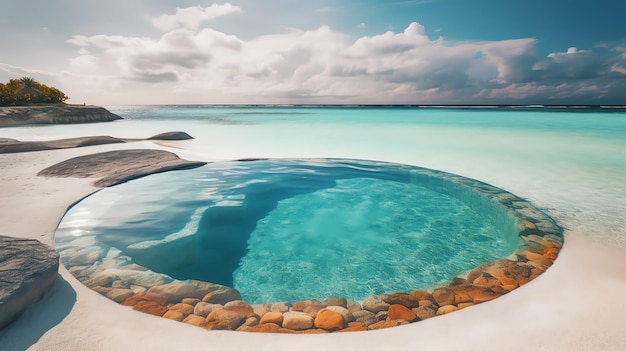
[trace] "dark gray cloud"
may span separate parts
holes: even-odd
[[[563,82],[594,79],[605,75],[609,72],[613,59],[612,55],[600,55],[590,51],[580,51],[572,48],[567,52],[550,54],[547,58],[540,61],[535,65],[536,70],[541,73],[539,79],[548,82]]]
[[[145,71],[136,71],[132,72],[132,75],[126,77],[126,79],[145,83],[166,83],[177,82],[179,79],[178,75],[174,72],[159,72]]]
[[[147,70],[156,69],[168,66],[183,67],[181,68],[192,69],[197,68],[207,64],[211,59],[211,55],[207,53],[195,52],[171,52],[146,52],[138,54],[132,58],[132,65],[134,69],[140,70],[149,69]]]

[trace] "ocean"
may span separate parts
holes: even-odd
[[[506,190],[529,200],[554,218],[564,228],[605,243],[626,247],[626,113],[623,109],[577,108],[446,108],[346,106],[104,106],[126,119],[110,123],[2,128],[0,136],[22,140],[42,140],[95,135],[136,138],[149,136],[168,131],[186,131],[196,140],[181,142],[182,147],[202,160],[223,160],[261,157],[286,158],[321,157],[363,159],[396,162],[437,169],[480,180]]]

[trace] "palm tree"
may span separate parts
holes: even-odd
[[[26,97],[26,100],[32,101],[41,98],[42,93],[37,87],[37,83],[34,78],[28,77],[23,77],[19,79],[22,86],[17,93],[18,97]]]
[[[23,77],[19,79],[10,79],[7,84],[0,83],[0,106],[7,106],[16,104],[21,105],[37,103],[65,103],[63,102],[69,98],[63,92],[55,88],[40,83],[29,77]]]

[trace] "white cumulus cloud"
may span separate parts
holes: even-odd
[[[536,53],[536,40],[531,38],[493,41],[449,41],[442,37],[431,39],[419,22],[412,22],[402,31],[355,38],[326,26],[311,30],[292,29],[286,32],[245,39],[200,25],[204,21],[241,10],[233,5],[213,5],[206,8],[197,7],[177,10],[176,15],[164,15],[157,18],[164,33],[156,38],[99,35],[91,36],[74,36],[68,41],[81,49],[64,72],[63,80],[93,94],[98,91],[114,100],[108,103],[396,103],[440,104],[555,102],[578,97],[617,96],[626,83],[607,83],[604,79],[609,75],[623,77],[625,64],[618,51],[609,57],[587,50],[572,48],[542,57]]]
[[[198,29],[203,22],[209,21],[218,17],[240,12],[241,12],[241,7],[226,3],[222,5],[215,3],[207,7],[196,6],[184,8],[177,8],[175,14],[163,14],[152,20],[152,24],[163,31],[167,31],[179,28],[187,28],[194,31]]]

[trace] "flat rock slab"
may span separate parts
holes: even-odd
[[[0,236],[0,329],[4,328],[18,317],[27,307],[41,298],[52,285],[57,277],[59,264],[59,254],[52,248],[36,240]]]
[[[127,142],[125,140],[108,136],[95,136],[91,137],[84,137],[44,141],[22,141],[5,139],[5,141],[0,140],[0,153],[13,153],[39,151],[61,149],[108,144],[121,143]]]
[[[159,134],[146,139],[141,139],[119,138],[108,136],[93,136],[43,141],[23,141],[7,138],[0,138],[0,154],[5,153],[13,153],[39,151],[62,149],[91,146],[109,144],[124,143],[144,140],[157,141],[190,140],[194,138],[184,132],[167,132]]]
[[[131,150],[122,150],[99,153],[73,158],[47,168],[39,172],[38,176],[58,177],[101,178],[93,183],[97,187],[107,187],[152,174],[174,170],[189,169],[203,166],[207,162],[200,162],[183,160],[173,153],[161,150],[141,149]]]
[[[108,122],[121,119],[123,118],[114,114],[102,107],[58,104],[15,106],[4,107],[0,107],[0,126],[12,126],[28,124],[66,124],[85,123]]]
[[[185,132],[180,131],[176,131],[174,132],[168,132],[159,134],[149,138],[146,140],[161,140],[165,141],[174,140],[189,140],[194,138]]]

